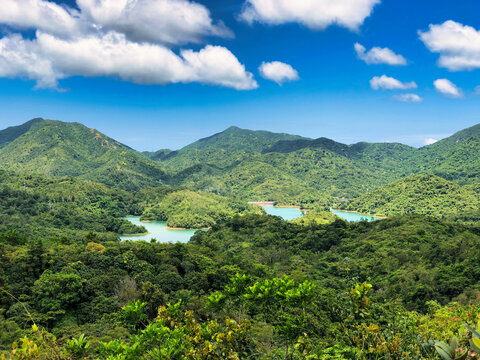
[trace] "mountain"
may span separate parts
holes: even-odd
[[[406,171],[399,164],[409,158],[415,152],[414,148],[400,144],[376,144],[362,143],[347,145],[325,138],[311,139],[285,134],[276,134],[264,131],[253,131],[231,127],[223,132],[198,141],[176,152],[156,156],[159,162],[173,173],[169,180],[172,185],[180,185],[215,192],[219,194],[238,197],[252,201],[259,200],[271,200],[286,204],[296,203],[309,204],[316,202],[328,204],[334,196],[342,196],[355,197],[406,175]]]
[[[5,169],[16,171],[34,173],[40,173],[53,176],[73,176],[83,178],[128,190],[135,190],[147,186],[157,185],[165,177],[160,165],[136,151],[101,133],[94,129],[90,129],[79,123],[66,123],[58,121],[37,119],[18,127],[15,132],[10,129],[4,130],[1,134],[9,134],[5,139],[12,140],[0,150],[0,166]]]
[[[433,173],[446,179],[455,181],[461,184],[467,184],[480,181],[480,123],[478,125],[462,130],[449,137],[428,146],[418,149],[415,155],[411,160],[411,167],[413,172],[420,173]]]
[[[310,139],[299,136],[265,131],[255,131],[231,127],[224,131],[199,140],[177,151],[163,149],[156,152],[140,153],[97,131],[76,123],[36,119],[25,124],[1,131],[0,167],[16,171],[41,173],[56,176],[75,176],[132,191],[151,186],[165,184],[210,192],[225,196],[232,196],[249,201],[272,200],[282,204],[327,205],[337,196],[356,198],[408,176],[417,174],[436,175],[461,185],[478,183],[480,172],[480,125],[459,132],[435,144],[418,149],[396,143],[372,143],[362,142],[351,145],[343,144],[327,138]]]
[[[25,133],[30,130],[32,126],[44,120],[40,118],[36,118],[29,121],[21,125],[9,127],[5,129],[0,131],[0,148],[4,147],[9,143]]]
[[[434,175],[413,175],[379,188],[356,199],[342,204],[341,208],[359,212],[387,216],[418,214],[434,216],[451,220],[463,219],[466,214],[478,213],[480,206],[480,194],[478,186],[463,186]]]
[[[221,167],[226,167],[243,160],[254,154],[260,153],[265,149],[280,141],[301,140],[306,138],[300,136],[281,133],[274,133],[266,131],[256,131],[243,129],[233,126],[224,131],[199,140],[177,151],[167,153],[164,151],[159,151],[161,155],[156,157],[164,157],[163,165],[176,171],[180,171],[192,166],[205,163],[214,164]]]

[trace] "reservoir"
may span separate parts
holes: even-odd
[[[379,220],[382,218],[375,217],[370,215],[353,212],[343,211],[339,210],[335,210],[331,208],[330,211],[339,217],[349,222],[359,222],[363,220],[366,220],[370,222],[373,221]]]
[[[172,230],[167,228],[166,222],[157,221],[151,222],[141,222],[139,217],[134,216],[123,218],[136,225],[144,226],[150,234],[142,235],[121,235],[120,238],[123,241],[127,240],[136,241],[140,240],[149,241],[153,238],[157,240],[157,242],[162,243],[175,243],[179,242],[183,243],[187,243],[193,235],[197,230],[192,229],[184,230]]]
[[[141,222],[139,216],[133,216],[124,218],[136,225],[144,226],[150,234],[138,235],[120,235],[120,239],[123,241],[127,240],[136,241],[140,240],[149,241],[153,238],[157,240],[160,243],[177,243],[175,242],[187,243],[197,230],[193,229],[183,230],[172,230],[167,228],[166,222],[157,221],[149,222]],[[266,213],[270,215],[278,216],[287,221],[291,221],[303,216],[305,214],[297,207],[286,207],[264,206]],[[334,214],[347,221],[352,222],[358,222],[363,220],[372,221],[380,219],[369,215],[368,215],[330,209]]]

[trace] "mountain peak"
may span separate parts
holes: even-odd
[[[38,123],[45,121],[43,118],[35,118],[20,125],[16,126],[12,126],[0,131],[0,148],[5,146],[20,136],[29,131],[32,127]]]

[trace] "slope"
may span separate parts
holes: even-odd
[[[71,176],[80,177],[128,190],[135,190],[145,186],[152,186],[158,184],[164,175],[158,163],[93,129],[89,129],[80,123],[67,123],[49,120],[44,120],[35,123],[24,133],[9,143],[0,150],[0,163],[2,168],[17,171],[40,173],[55,176]]]
[[[434,175],[415,175],[397,181],[384,187],[379,188],[356,199],[342,204],[343,209],[358,211],[359,212],[387,216],[391,216],[409,214],[416,214],[429,215],[452,220],[461,219],[465,214],[469,214],[479,210],[480,204],[480,192],[473,186],[462,186]]]

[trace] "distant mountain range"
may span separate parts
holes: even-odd
[[[34,119],[22,125],[0,131],[0,167],[13,171],[40,173],[55,176],[76,176],[131,191],[162,184],[187,187],[250,200],[271,200],[286,204],[297,203],[307,204],[318,203],[329,204],[334,196],[358,197],[367,194],[375,189],[411,175],[424,174],[435,175],[462,185],[477,183],[480,175],[480,125],[463,130],[434,144],[419,149],[396,143],[369,143],[363,142],[351,145],[342,144],[326,138],[312,139],[294,135],[248,130],[231,127],[222,132],[197,141],[177,151],[163,149],[156,152],[140,153],[97,131],[86,127],[81,124],[39,119]]]

